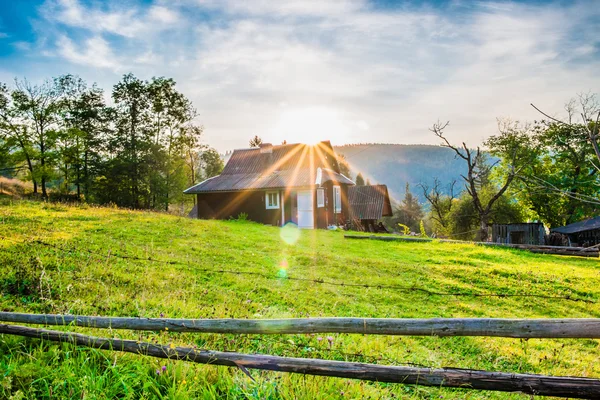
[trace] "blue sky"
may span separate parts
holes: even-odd
[[[527,121],[540,117],[528,104],[532,102],[554,115],[563,115],[563,104],[580,92],[600,92],[600,5],[598,1],[558,2],[499,2],[447,1],[407,2],[355,0],[316,1],[224,0],[0,0],[0,81],[11,83],[16,76],[38,81],[65,73],[78,74],[89,82],[96,82],[109,93],[112,85],[129,71],[145,79],[161,75],[175,78],[181,91],[192,99],[200,114],[198,122],[205,126],[205,142],[222,150],[243,147],[255,133],[273,143],[330,139],[336,144],[357,142],[438,143],[428,129],[437,119],[450,120],[449,137],[475,145],[497,130],[497,117]]]

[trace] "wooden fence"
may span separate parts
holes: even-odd
[[[97,337],[75,333],[32,328],[18,325],[0,324],[0,334],[15,335],[59,342],[66,342],[97,349],[127,352],[155,357],[208,364],[238,367],[252,379],[248,369],[256,369],[406,384],[441,387],[453,387],[578,398],[600,398],[600,379],[577,377],[560,377],[530,374],[520,374],[451,368],[436,369],[372,364],[336,361],[223,352],[190,348],[165,346],[137,341]],[[483,318],[449,319],[445,318],[425,319],[333,318],[284,319],[272,320],[132,318],[13,313],[1,312],[0,321],[34,324],[156,331],[165,330],[179,332],[253,334],[316,333],[346,333],[392,335],[445,336],[490,336],[516,338],[600,338],[600,319],[493,319]]]
[[[0,312],[0,321],[7,322],[46,325],[155,331],[168,330],[174,332],[218,333],[241,334],[296,334],[319,333],[345,333],[381,335],[428,336],[473,336],[525,338],[600,338],[600,319],[507,319],[485,318],[442,318],[420,319],[366,318],[314,318],[292,319],[186,319],[113,317],[61,315],[51,314],[33,314]]]

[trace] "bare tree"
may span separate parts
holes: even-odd
[[[597,100],[596,95],[588,92],[578,94],[578,99],[571,99],[565,106],[568,116],[568,123],[557,118],[551,116],[541,110],[532,103],[531,106],[550,120],[559,124],[573,126],[577,123],[573,121],[575,114],[579,113],[581,119],[581,123],[585,130],[587,138],[591,145],[598,161],[598,165],[594,164],[595,168],[600,170],[600,147],[599,140],[600,118],[600,105]]]
[[[444,228],[448,228],[449,222],[449,214],[452,209],[453,201],[456,199],[454,189],[457,182],[456,180],[452,180],[448,187],[448,194],[445,194],[438,178],[434,178],[433,187],[430,188],[427,184],[419,184],[423,192],[424,196],[431,206],[432,214],[432,219],[436,221]]]
[[[494,165],[489,165],[485,159],[485,155],[478,146],[475,150],[471,149],[463,142],[460,147],[451,144],[445,136],[443,131],[448,127],[449,122],[442,124],[439,120],[430,130],[438,137],[443,140],[442,146],[452,149],[456,154],[456,156],[464,160],[467,165],[467,174],[461,176],[465,182],[465,187],[467,191],[472,198],[480,223],[479,231],[477,236],[480,241],[487,241],[488,237],[488,228],[491,222],[492,208],[494,204],[507,190],[518,172],[517,164],[520,155],[518,150],[519,146],[519,137],[515,135],[516,131],[501,131],[501,135],[498,138],[502,139],[502,145],[506,147],[507,152],[511,157],[507,159],[509,170],[505,175],[504,180],[497,191],[486,202],[481,195],[481,190],[488,182],[489,174]]]

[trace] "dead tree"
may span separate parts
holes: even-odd
[[[449,194],[445,195],[441,187],[441,184],[438,178],[434,178],[433,188],[431,188],[427,185],[423,183],[419,184],[427,201],[430,203],[432,212],[432,219],[436,221],[444,228],[448,228],[449,223],[448,218],[450,212],[455,198],[454,188],[457,182],[454,179],[449,185],[448,189]]]
[[[600,106],[594,94],[588,93],[580,93],[577,100],[573,99],[566,104],[565,108],[568,114],[568,123],[557,118],[551,116],[541,110],[532,103],[531,106],[548,119],[556,123],[573,127],[577,124],[573,123],[573,118],[576,113],[580,114],[582,125],[585,131],[587,138],[591,145],[598,161],[598,165],[594,164],[595,168],[600,170],[600,146],[599,142],[600,118]],[[577,101],[579,104],[579,111],[577,111]]]
[[[465,182],[465,188],[471,197],[479,219],[479,231],[477,235],[477,239],[484,242],[488,240],[488,228],[491,222],[492,212],[492,208],[494,204],[506,191],[516,176],[517,170],[515,167],[515,162],[518,155],[516,147],[511,153],[512,159],[508,160],[509,170],[505,177],[503,182],[498,190],[487,202],[483,200],[480,194],[482,188],[485,184],[490,172],[494,165],[487,164],[485,160],[485,156],[481,151],[479,145],[475,150],[471,149],[463,142],[461,148],[451,144],[444,135],[444,129],[449,125],[449,121],[443,124],[438,121],[430,130],[438,137],[443,140],[442,146],[452,149],[456,154],[456,156],[464,160],[467,165],[467,174],[461,176]],[[518,143],[513,140],[513,146]]]

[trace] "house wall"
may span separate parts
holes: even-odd
[[[218,192],[197,194],[197,219],[223,219],[236,218],[242,213],[247,214],[250,220],[266,224],[280,226],[282,221],[282,213],[281,206],[284,205],[284,223],[292,222],[297,224],[297,190],[279,191],[283,196],[279,209],[266,209],[265,199],[266,191]],[[314,226],[325,230],[328,225],[345,223],[348,217],[348,190],[347,185],[341,185],[342,212],[337,215],[334,211],[334,203],[333,182],[328,182],[323,185],[325,192],[325,207],[318,208],[316,190],[312,189],[313,195]]]
[[[281,225],[281,203],[279,209],[266,209],[265,200],[265,191],[242,191],[240,192],[222,192],[197,194],[198,214],[198,218],[203,219],[224,219],[235,218],[242,213],[246,213],[250,220],[266,224],[277,225]]]

